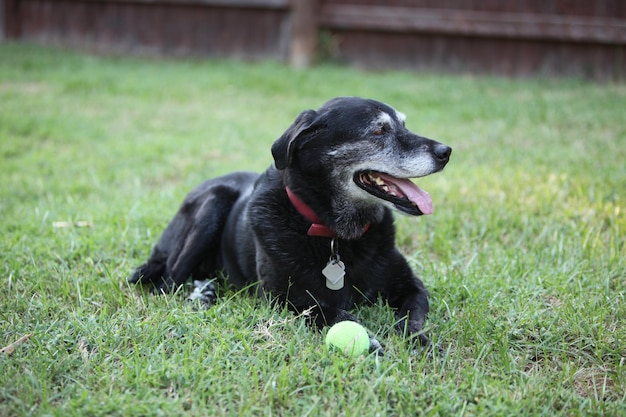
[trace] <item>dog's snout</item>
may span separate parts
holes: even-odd
[[[434,146],[434,154],[437,159],[443,162],[447,162],[449,159],[452,149],[448,146],[440,143]]]

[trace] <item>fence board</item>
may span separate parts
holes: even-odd
[[[287,9],[290,5],[290,0],[82,0],[85,2],[104,3],[102,2],[113,3],[136,3],[171,5],[200,5],[216,7],[216,6],[238,8],[249,8],[272,9]]]
[[[626,20],[593,17],[563,16],[551,14],[497,12],[377,6],[327,4],[321,9],[320,24],[331,29],[406,32],[418,32],[423,33],[523,39],[613,43],[621,44],[626,43]]]
[[[284,59],[287,53],[286,47],[283,43],[288,29],[284,23],[288,12],[284,7],[285,1],[270,0],[268,8],[260,7],[261,1],[235,1],[227,7],[220,1],[197,1],[93,0],[21,0],[18,5],[18,24],[12,37],[31,42],[110,51],[147,54],[229,56],[248,58],[268,58]],[[260,8],[248,7],[253,3]]]

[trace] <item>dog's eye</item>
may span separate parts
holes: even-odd
[[[376,135],[381,135],[390,131],[391,130],[391,126],[387,123],[381,123],[381,124],[377,126],[373,132]]]

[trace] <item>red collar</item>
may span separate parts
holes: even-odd
[[[335,232],[327,226],[323,224],[322,220],[318,217],[311,207],[310,207],[291,191],[289,187],[285,187],[286,191],[290,201],[298,212],[307,220],[312,223],[308,230],[307,235],[312,236],[335,238],[337,236]]]
[[[309,206],[291,191],[289,187],[285,188],[290,201],[298,212],[307,220],[312,223],[308,230],[307,235],[321,237],[336,238],[337,236],[336,232],[324,224],[310,206]],[[363,235],[369,228],[369,224],[366,224],[363,230]]]

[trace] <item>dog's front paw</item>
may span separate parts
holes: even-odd
[[[423,331],[424,322],[424,318],[420,317],[419,319],[408,319],[410,320],[403,319],[397,323],[397,330],[406,337],[409,345],[413,348],[413,352],[417,354],[420,353],[425,353],[431,356],[440,356],[441,352],[441,348],[433,344]]]
[[[374,353],[378,356],[384,356],[384,345],[375,338],[371,336],[370,337],[370,342],[369,353]]]
[[[170,277],[162,277],[157,280],[153,280],[147,285],[151,286],[150,292],[155,295],[162,295],[174,293],[179,287],[174,280]]]
[[[213,306],[217,300],[217,296],[216,294],[215,287],[212,280],[205,280],[201,281],[197,280],[193,280],[194,288],[193,292],[187,297],[187,301],[196,302],[199,306],[201,308],[206,310]]]
[[[443,364],[445,356],[445,352],[439,345],[432,342],[428,337],[423,334],[415,334],[409,337],[408,342],[411,348],[411,353],[416,356],[420,356],[421,357],[426,356],[429,360],[438,361]]]

